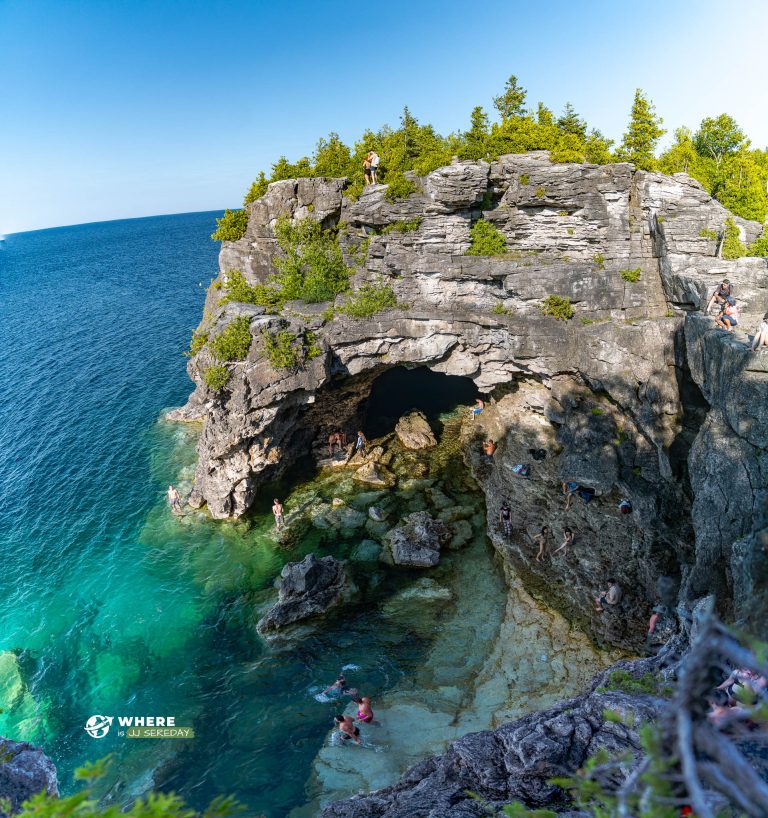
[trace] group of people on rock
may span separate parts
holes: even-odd
[[[340,714],[334,715],[334,722],[342,740],[346,742],[350,740],[361,746],[360,729],[356,722],[363,724],[379,724],[375,720],[370,697],[361,696],[356,689],[346,689],[347,681],[346,677],[342,671],[334,683],[321,692],[324,694],[333,693],[339,696],[347,694],[357,706],[357,712],[356,717]]]
[[[329,457],[333,457],[336,447],[338,447],[338,452],[343,453],[347,445],[347,437],[346,432],[341,431],[331,432],[328,438],[328,443]],[[364,453],[368,442],[364,433],[361,430],[357,430],[355,445],[354,451]]]
[[[726,277],[716,288],[709,299],[705,312],[710,315],[714,306],[716,308],[715,321],[720,328],[732,332],[734,327],[739,325],[740,313],[734,294],[734,286]],[[756,352],[758,348],[768,346],[768,311],[762,317],[760,324],[754,334],[750,348],[750,352]]]

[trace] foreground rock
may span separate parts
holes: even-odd
[[[651,695],[630,694],[604,689],[612,672],[622,669],[636,678],[658,669],[660,660],[655,659],[621,662],[596,677],[589,693],[563,702],[550,709],[526,716],[496,729],[467,735],[452,744],[444,755],[427,759],[413,767],[394,786],[328,804],[322,812],[322,818],[471,818],[489,815],[489,810],[469,796],[468,791],[478,794],[496,809],[516,799],[530,807],[565,806],[564,792],[548,783],[549,779],[576,771],[601,748],[617,755],[628,752],[638,756],[641,750],[639,727],[657,718],[664,701]],[[606,710],[620,714],[622,723],[605,719]]]
[[[278,601],[257,624],[258,633],[264,634],[284,627],[305,619],[322,614],[341,600],[347,585],[346,575],[342,563],[330,555],[319,559],[313,554],[309,554],[300,562],[288,563],[282,568]]]
[[[382,559],[396,565],[418,567],[433,567],[439,563],[441,545],[450,534],[445,524],[435,519],[426,511],[412,513],[406,518],[404,523],[386,534]]]
[[[44,792],[50,796],[59,797],[55,765],[40,748],[26,742],[16,742],[0,737],[0,799],[6,799],[10,802],[11,814],[18,812],[22,803],[37,793]],[[0,816],[6,816],[5,812],[0,807]]]
[[[395,431],[401,443],[408,449],[417,450],[437,446],[437,441],[424,413],[416,410],[399,419]]]

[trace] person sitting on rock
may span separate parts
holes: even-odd
[[[734,299],[729,297],[726,301],[724,308],[720,315],[715,319],[716,323],[722,328],[730,332],[738,323],[739,311]]]
[[[553,552],[553,556],[562,550],[567,553],[568,548],[572,546],[574,542],[574,533],[570,527],[566,527],[564,530],[564,539],[561,545]]]
[[[718,685],[715,689],[719,691],[725,691],[728,695],[732,695],[736,686],[743,688],[748,688],[753,692],[757,694],[764,693],[768,684],[768,680],[754,671],[748,668],[740,668],[734,670],[725,681]]]
[[[565,510],[569,510],[573,497],[579,489],[579,484],[575,482],[562,482],[562,492],[566,495]]]
[[[620,603],[622,596],[621,587],[615,578],[608,578],[608,589],[598,595],[595,599],[596,607],[596,611],[601,612],[605,612],[605,605],[614,607]]]
[[[484,402],[478,398],[475,403],[475,406],[470,408],[470,415],[473,420],[483,411],[484,407]]]
[[[504,500],[501,506],[500,511],[499,518],[502,525],[504,535],[508,537],[511,535],[511,508],[508,502]]]
[[[719,285],[713,293],[708,303],[706,311],[708,313],[710,312],[712,307],[715,303],[721,306],[725,304],[726,299],[733,296],[733,288],[728,279],[723,279],[722,283]]]
[[[355,448],[356,452],[363,454],[365,453],[365,448],[367,444],[367,439],[362,431],[357,431],[357,438]]]
[[[544,525],[538,534],[533,538],[534,542],[538,547],[538,552],[536,556],[536,561],[542,561],[548,544],[550,543],[553,538],[549,526]]]
[[[759,346],[768,346],[768,312],[766,312],[763,317],[757,331],[756,331],[750,350],[752,352],[756,352]]]
[[[496,449],[496,445],[494,441],[488,438],[483,444],[483,449],[486,456],[490,459],[492,459]]]
[[[352,700],[358,705],[357,720],[364,723],[374,723],[374,715],[371,704],[371,698],[364,696],[362,697],[357,697]]]
[[[334,719],[342,739],[344,741],[354,740],[356,744],[361,745],[360,735],[360,731],[358,727],[354,725],[354,721],[351,716],[336,715]]]
[[[284,526],[284,508],[279,499],[275,498],[273,501],[272,512],[275,519],[275,527],[278,531]]]

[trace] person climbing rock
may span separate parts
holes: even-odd
[[[182,509],[180,495],[173,485],[169,485],[167,494],[169,505],[174,513],[181,513]]]
[[[658,600],[657,604],[653,607],[651,615],[649,620],[645,643],[647,650],[651,653],[655,652],[673,636],[674,636],[678,629],[677,621],[669,607]]]
[[[478,398],[475,403],[475,406],[470,408],[470,415],[473,420],[484,410],[484,402]]]
[[[553,556],[562,550],[567,553],[568,548],[572,546],[574,542],[574,533],[570,527],[566,527],[564,530],[564,539],[561,545],[553,552]]]
[[[750,348],[750,352],[756,352],[759,346],[768,346],[768,312],[766,312],[763,317],[759,326],[754,336],[752,344]]]
[[[358,705],[357,720],[364,723],[373,723],[374,719],[374,715],[371,704],[370,697],[356,697],[352,700]]]
[[[354,725],[354,721],[351,716],[336,715],[334,718],[339,732],[343,741],[353,740],[359,745],[361,745],[360,735],[360,731],[358,727]]]
[[[379,155],[373,150],[369,152],[370,164],[370,172],[371,184],[374,185],[378,184],[378,172],[380,161]]]
[[[332,691],[337,694],[341,694],[347,682],[345,675],[342,673],[340,673],[335,682],[331,685],[324,689],[320,694],[327,694]]]
[[[596,611],[601,612],[605,612],[605,606],[609,606],[614,607],[620,603],[622,596],[622,591],[620,586],[615,578],[608,578],[608,589],[598,595],[595,599],[596,607]]]
[[[734,326],[738,325],[739,314],[739,310],[733,298],[729,297],[726,301],[723,311],[715,320],[719,327],[731,332]]]
[[[279,499],[275,498],[273,501],[272,511],[275,521],[275,527],[278,531],[284,526],[284,508]]]
[[[541,529],[539,533],[533,538],[534,543],[538,546],[538,552],[535,557],[536,561],[542,561],[548,545],[553,539],[549,526],[545,525]]]
[[[504,535],[508,537],[511,535],[511,508],[506,500],[501,505],[499,517],[502,527]]]
[[[496,449],[496,445],[494,441],[490,439],[486,439],[483,445],[483,449],[486,456],[490,459],[492,459]]]
[[[706,312],[710,313],[713,304],[717,304],[721,306],[725,304],[728,298],[733,296],[733,288],[729,280],[730,279],[723,279],[722,283],[715,289],[707,305]]]
[[[355,451],[364,454],[367,443],[367,439],[362,431],[357,431],[357,438],[355,446]]]

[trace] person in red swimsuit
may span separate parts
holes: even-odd
[[[361,697],[352,699],[358,706],[357,720],[364,723],[372,723],[374,719],[374,716],[371,705],[371,701],[369,697]]]

